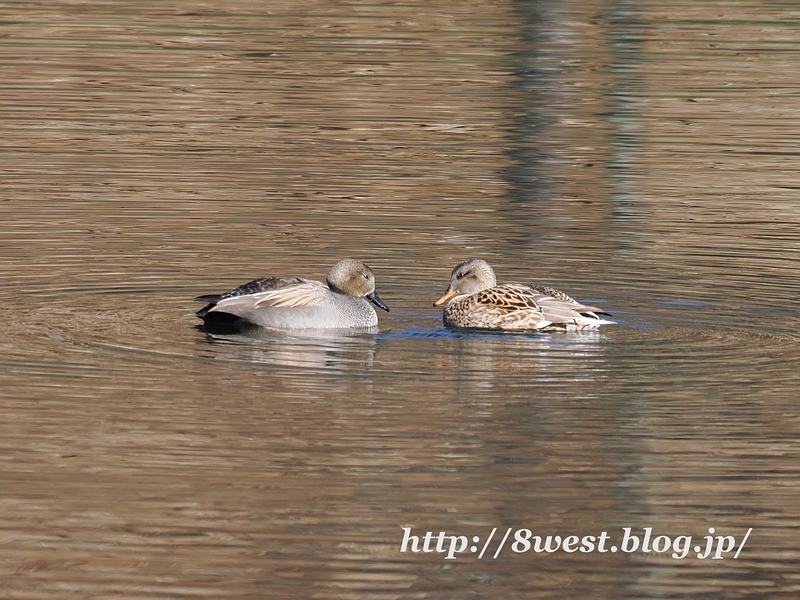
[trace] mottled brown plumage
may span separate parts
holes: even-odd
[[[495,329],[512,331],[545,330],[577,331],[596,328],[613,322],[599,318],[597,314],[607,314],[598,308],[584,305],[558,290],[545,286],[533,286],[522,284],[511,284],[497,285],[494,270],[484,261],[477,258],[461,262],[454,268],[447,291],[433,306],[438,306],[447,302],[443,315],[444,325],[449,327]]]

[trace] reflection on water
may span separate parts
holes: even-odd
[[[798,519],[798,283],[797,134],[798,11],[788,3],[679,2],[666,9],[649,1],[400,3],[189,3],[175,0],[131,5],[14,3],[5,7],[0,48],[5,118],[0,125],[0,203],[6,216],[0,241],[1,299],[9,311],[0,338],[0,580],[5,598],[236,596],[383,598],[485,595],[508,598],[795,598],[798,551],[793,528]],[[197,326],[192,297],[269,274],[301,273],[322,280],[333,261],[349,256],[367,261],[391,310],[375,332],[212,331]],[[489,260],[502,280],[554,285],[584,302],[612,307],[617,325],[581,334],[501,334],[445,330],[434,302],[456,261],[473,256]],[[494,526],[562,536],[649,527],[663,536],[753,533],[738,560],[677,560],[655,553],[517,554],[446,561],[437,553],[399,553],[403,527],[485,538]]]
[[[243,326],[239,327],[197,327],[206,332],[209,342],[217,346],[219,359],[271,364],[309,369],[320,369],[355,370],[368,368],[372,365],[375,351],[377,328],[351,331],[343,330],[295,330],[287,331],[271,330],[260,327]]]

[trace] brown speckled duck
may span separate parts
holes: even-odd
[[[577,331],[593,329],[614,322],[602,319],[597,315],[609,315],[601,309],[583,305],[564,293],[549,287],[520,284],[497,285],[495,273],[488,263],[480,259],[470,259],[457,264],[452,273],[450,283],[445,293],[433,306],[438,306],[447,302],[443,316],[443,324],[448,327],[493,329],[511,331],[541,330],[550,331]]]

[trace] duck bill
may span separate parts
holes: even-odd
[[[390,312],[389,308],[379,297],[375,291],[365,296],[371,302],[386,312]]]
[[[444,295],[435,302],[434,302],[433,306],[436,307],[441,305],[448,301],[459,293],[449,287],[448,288]]]

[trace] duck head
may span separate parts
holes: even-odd
[[[441,305],[458,295],[470,295],[497,285],[495,273],[488,263],[480,259],[469,259],[460,263],[453,269],[449,285],[444,295],[435,302],[433,306]]]
[[[372,269],[362,262],[352,259],[343,259],[334,265],[327,277],[327,283],[332,291],[357,298],[365,298],[383,310],[389,312],[389,308],[378,296],[375,289],[375,279]]]

